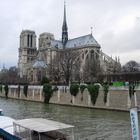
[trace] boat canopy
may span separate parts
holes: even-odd
[[[0,116],[0,128],[13,135],[14,133],[13,127],[13,123],[15,120],[9,117],[4,116]]]
[[[70,128],[74,127],[75,126],[65,124],[63,123],[58,122],[46,119],[40,118],[29,118],[31,119],[26,119],[14,121],[14,125],[22,127],[26,129],[32,130],[40,133],[45,132],[47,132],[55,130]]]

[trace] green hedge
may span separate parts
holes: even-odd
[[[70,86],[70,91],[71,95],[75,96],[76,97],[79,91],[79,85],[77,84],[73,84],[71,85]]]
[[[117,81],[119,82],[113,82],[113,86],[117,87],[126,85],[123,83],[125,82],[121,82]]]
[[[0,91],[2,94],[2,85],[0,85]]]
[[[52,85],[48,83],[47,83],[43,85],[44,99],[44,103],[47,103],[48,104],[50,100],[51,96],[52,98],[53,92]]]
[[[100,89],[99,85],[90,84],[92,85],[88,85],[88,87],[87,87],[91,97],[91,101],[94,106],[96,103],[97,98],[99,93],[99,87]]]
[[[8,98],[9,88],[7,84],[4,86],[5,94],[6,98]]]
[[[18,99],[20,95],[20,85],[18,85],[18,90],[17,88],[18,92]]]
[[[107,95],[109,91],[109,84],[107,82],[103,84],[104,97],[104,103],[108,102],[107,101]]]
[[[83,94],[84,90],[88,87],[86,85],[82,84],[80,86],[81,97],[81,101],[83,101]]]
[[[49,79],[47,77],[43,77],[41,81],[41,85],[43,85],[47,83],[49,83]]]
[[[23,90],[25,97],[27,97],[28,91],[28,84],[26,84],[25,86],[24,84]]]
[[[135,84],[133,83],[129,83],[129,94],[130,100],[131,98],[134,94],[135,90]]]

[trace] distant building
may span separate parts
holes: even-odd
[[[47,76],[49,77],[48,72],[48,66],[52,64],[52,60],[56,58],[58,53],[62,51],[64,52],[67,51],[71,51],[76,52],[74,51],[80,52],[78,56],[82,63],[80,65],[80,72],[79,70],[80,75],[82,75],[84,67],[87,62],[88,59],[89,61],[93,59],[98,60],[98,62],[103,71],[104,75],[106,73],[113,73],[120,70],[121,65],[120,64],[119,58],[113,59],[101,51],[101,47],[95,39],[92,34],[93,33],[86,35],[82,36],[72,39],[68,39],[68,29],[66,19],[66,9],[64,4],[64,16],[62,28],[62,40],[56,40],[53,34],[51,33],[47,33],[47,32],[40,34],[38,44],[38,48],[37,50],[36,41],[36,35],[34,31],[28,30],[23,30],[20,35],[20,40],[19,55],[18,64],[19,74],[21,78],[25,78],[26,79],[31,83],[37,83],[41,81],[42,77]]]

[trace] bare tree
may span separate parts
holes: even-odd
[[[125,72],[136,72],[140,71],[139,68],[139,64],[135,61],[132,60],[128,62],[122,67],[122,71]]]
[[[6,83],[13,84],[18,83],[20,81],[18,75],[18,71],[16,67],[14,66],[12,67],[11,67],[8,69],[3,69],[1,72],[0,76],[0,80],[2,83]]]
[[[71,74],[76,74],[77,70],[78,70],[80,69],[79,64],[80,66],[79,57],[79,53],[78,51],[74,51],[66,50],[68,51],[61,52],[60,61],[60,66],[62,70],[62,72],[64,76],[65,81],[68,86],[70,79],[72,79],[72,75],[73,77],[76,76]]]
[[[52,79],[55,80],[60,81],[60,79],[64,83],[68,85],[70,80],[72,80],[74,76],[76,76],[78,70],[79,73],[80,65],[79,56],[79,52],[77,51],[72,51],[68,49],[69,50],[59,51],[58,51],[57,55],[55,57],[52,62],[51,75]]]
[[[60,83],[60,79],[61,80],[63,76],[62,71],[60,68],[57,57],[55,57],[52,62],[52,64],[48,66],[48,72],[49,78],[52,82],[53,83]]]
[[[99,59],[87,59],[85,63],[84,69],[83,72],[83,77],[84,81],[89,82],[94,82],[98,80],[98,75],[102,73],[102,70],[100,66],[100,62]]]
[[[71,81],[74,81],[79,83],[79,85],[82,79],[81,74],[80,68],[81,70],[81,61],[80,57],[78,57],[79,56],[80,56],[79,52],[77,53],[78,55],[74,62],[73,65],[72,72]]]

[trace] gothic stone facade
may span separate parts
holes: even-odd
[[[66,52],[77,52],[77,56],[76,59],[80,60],[79,71],[81,79],[84,77],[83,73],[85,65],[94,59],[99,64],[103,72],[103,74],[108,74],[119,71],[120,69],[120,65],[119,58],[113,59],[101,51],[101,47],[95,39],[92,34],[90,34],[72,39],[68,39],[68,29],[66,19],[66,14],[65,5],[64,7],[64,19],[62,27],[62,40],[56,40],[53,34],[51,33],[44,33],[40,34],[38,42],[38,47],[37,49],[36,42],[36,35],[34,31],[28,30],[23,30],[20,35],[20,39],[19,56],[18,64],[19,74],[21,78],[25,78],[31,83],[37,83],[41,80],[43,76],[50,76],[48,72],[48,66],[56,67],[52,64],[52,63],[54,59],[57,59],[58,54],[61,52],[65,53]],[[73,75],[72,79],[75,79],[74,74]]]
[[[57,59],[54,57],[57,57],[57,53],[61,52],[62,51],[71,51],[78,52],[78,57],[80,58],[81,62],[80,70],[79,72],[83,73],[83,69],[86,63],[90,62],[86,60],[94,59],[98,59],[104,74],[112,73],[115,71],[119,71],[120,67],[120,64],[119,59],[113,59],[101,51],[101,47],[91,34],[79,37],[74,39],[68,40],[65,46],[65,49],[62,42],[58,40],[55,40],[53,34],[49,33],[42,33],[39,38],[39,46],[37,50],[36,43],[36,36],[34,31],[25,30],[21,32],[20,39],[19,57],[18,66],[19,70],[19,74],[21,78],[26,78],[32,83],[36,83],[41,80],[42,75],[43,76],[47,76],[47,66],[51,64],[53,59]]]

